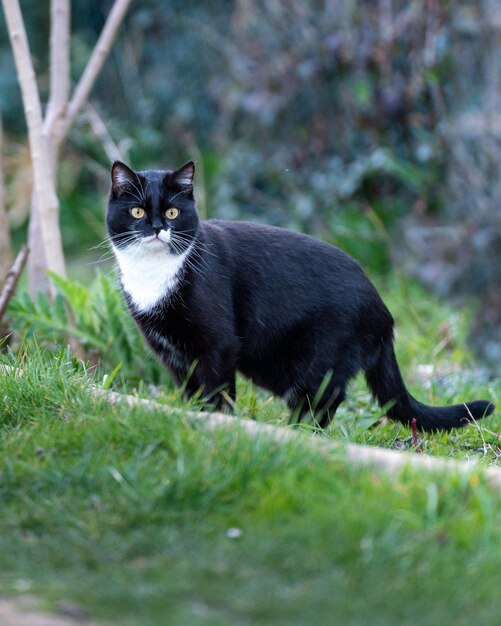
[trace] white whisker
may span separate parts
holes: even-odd
[[[171,198],[170,198],[169,202],[173,202],[178,196],[186,192],[188,190],[184,189],[177,193]]]
[[[145,200],[144,191],[142,188],[142,184],[138,178],[138,181],[141,187],[141,191],[132,181],[129,181],[129,184],[134,187],[137,193],[137,195],[133,194],[130,194],[136,199],[137,199],[140,204],[144,203]]]

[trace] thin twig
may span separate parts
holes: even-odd
[[[90,126],[92,132],[96,138],[101,144],[104,151],[109,161],[112,162],[116,160],[124,160],[124,157],[120,149],[114,141],[109,132],[104,122],[95,108],[88,102],[86,106],[85,116]]]
[[[488,429],[483,426],[482,427],[482,431],[486,433],[491,436],[493,436],[499,439],[501,439],[501,433],[497,433]],[[474,427],[472,424],[471,427]]]
[[[479,433],[483,443],[483,451],[484,457],[486,456],[490,447],[491,446],[488,446],[486,442],[483,434],[482,429],[475,419],[466,403],[464,404],[470,419],[473,424]]]
[[[15,291],[16,286],[20,276],[28,258],[29,250],[28,246],[23,245],[18,253],[14,262],[7,274],[7,275],[4,285],[0,294],[0,321],[1,321],[9,302]]]

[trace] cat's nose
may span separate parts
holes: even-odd
[[[153,231],[157,236],[162,229],[163,231],[163,224],[159,221],[154,221],[151,227]]]

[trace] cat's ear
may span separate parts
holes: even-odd
[[[114,161],[111,172],[112,186],[112,192],[118,195],[131,188],[134,189],[141,185],[137,174],[126,165],[119,161]]]
[[[195,164],[193,161],[189,161],[181,167],[170,174],[169,177],[171,183],[184,188],[189,189],[193,187],[193,181],[195,170]]]

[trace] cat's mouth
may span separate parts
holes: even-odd
[[[167,245],[170,241],[170,231],[159,231],[161,232],[142,238],[142,242],[149,245],[154,246]]]

